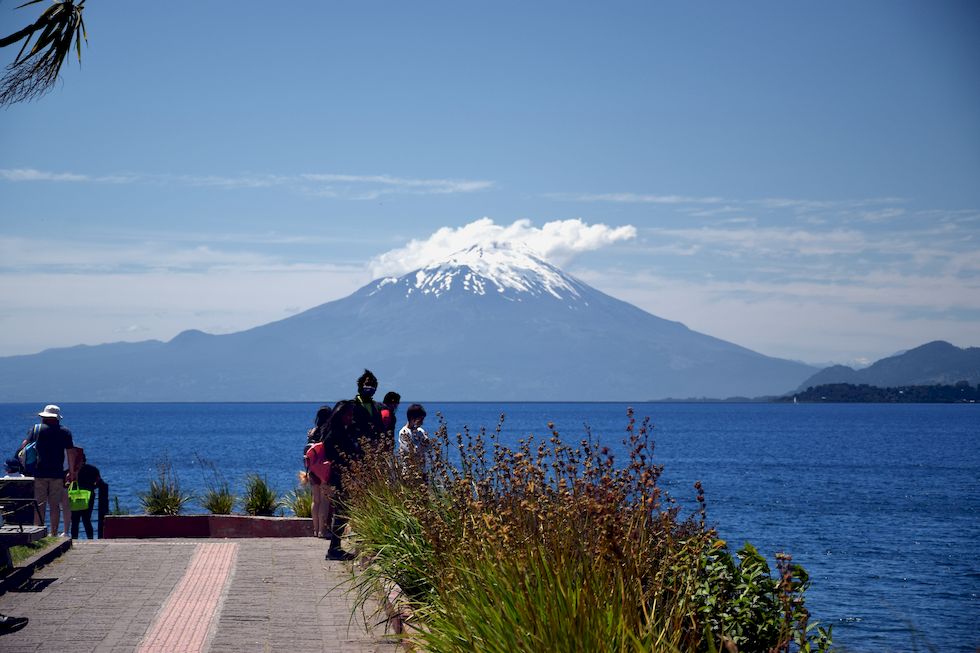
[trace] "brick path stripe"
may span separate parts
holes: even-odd
[[[194,555],[184,576],[171,593],[159,616],[138,649],[138,653],[197,653],[203,650],[225,586],[236,560],[238,543],[202,543],[196,547]]]

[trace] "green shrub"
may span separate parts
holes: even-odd
[[[185,494],[181,491],[178,479],[169,460],[165,459],[158,465],[158,478],[150,480],[149,491],[137,494],[146,514],[153,515],[178,515],[186,503],[192,499],[193,495]]]
[[[246,478],[245,492],[242,502],[246,514],[257,516],[273,516],[283,503],[276,489],[270,486],[265,477],[250,473]]]
[[[312,490],[309,485],[298,487],[293,491],[286,495],[286,504],[292,511],[296,517],[309,518],[312,516]]]
[[[729,642],[742,651],[769,650],[775,641],[788,648],[789,642],[799,643],[801,651],[826,650],[831,641],[831,629],[809,624],[809,613],[805,608],[803,595],[810,582],[805,570],[800,565],[791,565],[789,555],[777,554],[779,578],[773,578],[767,561],[750,543],[746,543],[733,557],[722,540],[717,540],[702,554],[702,568],[694,598],[694,603],[704,625],[711,635],[713,644],[719,649]]]

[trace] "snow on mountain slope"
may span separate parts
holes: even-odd
[[[371,295],[391,285],[403,289],[407,298],[416,293],[438,297],[452,291],[463,291],[478,295],[496,294],[509,301],[522,301],[526,298],[548,296],[568,302],[583,302],[580,282],[576,281],[526,247],[504,243],[491,243],[487,245],[476,245],[455,253],[442,262],[434,263],[401,277],[387,277],[376,283]]]

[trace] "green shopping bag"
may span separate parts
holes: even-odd
[[[68,490],[68,494],[70,502],[70,509],[73,511],[87,510],[91,497],[91,491],[87,489],[80,489],[76,481],[72,481],[69,486]]]

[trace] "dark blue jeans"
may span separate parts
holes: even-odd
[[[79,521],[83,523],[85,530],[88,539],[94,539],[94,532],[91,520],[91,516],[94,508],[94,501],[90,500],[88,507],[83,510],[71,512],[71,536],[74,540],[79,538]]]

